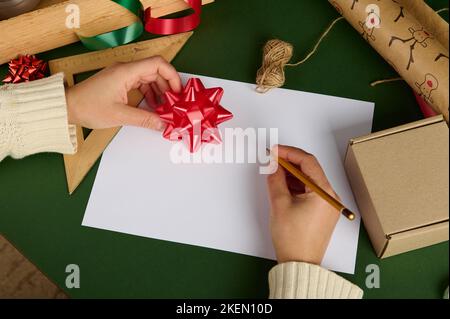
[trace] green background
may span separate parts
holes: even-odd
[[[74,194],[70,197],[67,192],[62,156],[57,154],[39,154],[19,161],[8,158],[0,164],[0,232],[61,287],[65,287],[65,266],[74,263],[81,267],[81,289],[65,290],[72,298],[95,297],[264,298],[268,296],[267,275],[274,262],[247,256],[82,227],[81,223],[98,167],[98,162]],[[328,1],[306,0],[217,0],[214,4],[204,7],[203,22],[173,63],[179,71],[254,83],[256,71],[260,65],[262,46],[269,38],[280,38],[295,45],[295,61],[304,56],[327,26],[338,15]],[[399,82],[370,88],[370,81],[397,76],[393,70],[362,38],[347,22],[341,22],[336,26],[314,57],[301,67],[288,69],[286,88],[376,102],[373,132],[423,118],[410,89],[405,83]],[[448,284],[449,246],[445,243],[382,260],[376,258],[366,233],[362,226],[359,241],[356,274],[343,276],[364,288],[366,298],[440,298]],[[365,268],[369,264],[378,264],[381,269],[381,289],[365,289]],[[47,60],[86,52],[82,45],[79,43],[38,55]],[[448,6],[448,0],[427,1],[435,10]],[[6,73],[6,65],[0,68],[1,79]],[[139,40],[151,38],[147,34]]]

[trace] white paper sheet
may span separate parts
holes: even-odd
[[[82,225],[147,237],[222,250],[270,259],[275,259],[269,228],[269,208],[264,175],[259,175],[259,164],[174,164],[169,156],[173,143],[162,138],[161,133],[133,127],[124,127],[104,152]],[[344,171],[343,162],[348,140],[353,137],[370,133],[374,107],[373,103],[282,89],[273,90],[263,95],[255,93],[253,84],[230,81],[206,77],[200,77],[206,87],[221,87],[226,91],[221,104],[234,114],[234,119],[221,125],[221,130],[227,127],[256,128],[278,128],[279,143],[300,147],[317,156],[334,188],[348,207],[357,213],[357,208]],[[341,216],[323,262],[323,266],[338,272],[354,273],[360,223],[359,215],[355,221],[349,221]],[[183,80],[192,76],[182,74]]]

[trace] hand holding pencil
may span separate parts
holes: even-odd
[[[268,184],[271,206],[271,231],[278,262],[280,263],[293,261],[306,262],[316,264],[321,263],[338,220],[341,212],[331,205],[318,194],[285,169],[280,164],[277,171],[268,177]],[[296,148],[285,146],[278,146],[275,154],[281,159],[289,163],[304,174],[319,187],[339,201],[339,197],[335,193],[317,159],[312,155]]]

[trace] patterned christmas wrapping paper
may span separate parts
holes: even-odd
[[[399,74],[436,112],[443,114],[448,123],[449,117],[449,55],[448,51],[449,27],[448,23],[435,12],[422,0],[328,0],[337,10],[364,38]]]

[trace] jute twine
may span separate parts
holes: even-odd
[[[312,57],[317,51],[321,43],[329,33],[337,22],[345,18],[341,17],[335,19],[321,36],[311,51],[307,55],[305,58],[298,62],[293,64],[288,63],[291,59],[293,55],[293,46],[289,43],[277,39],[269,40],[264,47],[263,54],[263,62],[261,68],[257,71],[256,82],[257,86],[256,91],[260,93],[266,93],[271,89],[283,86],[285,82],[285,67],[296,67],[304,63]]]

